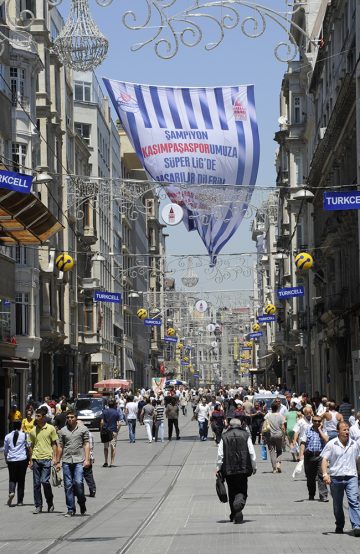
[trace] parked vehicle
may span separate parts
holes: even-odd
[[[276,395],[268,394],[259,394],[255,393],[251,400],[253,402],[251,403],[259,402],[264,403],[267,410],[271,412],[271,405],[274,400],[278,398],[284,406],[288,409],[289,407],[288,402],[285,396],[280,394]]]
[[[88,397],[86,398],[78,398],[75,403],[75,408],[78,420],[82,421],[85,425],[91,429],[100,429],[100,422],[102,418],[102,414],[107,405],[107,398],[101,397]]]

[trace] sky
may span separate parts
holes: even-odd
[[[265,32],[257,39],[245,37],[239,24],[235,29],[225,31],[225,36],[221,45],[209,52],[205,50],[204,44],[215,40],[218,35],[218,27],[204,18],[199,18],[205,38],[197,46],[190,48],[181,45],[177,54],[169,60],[159,59],[152,43],[133,53],[130,46],[141,41],[146,41],[157,28],[156,16],[151,21],[152,29],[133,31],[126,30],[121,20],[125,12],[131,10],[138,16],[137,23],[145,20],[146,0],[115,0],[107,7],[100,7],[95,0],[89,0],[90,11],[99,28],[108,39],[110,44],[107,60],[96,70],[98,78],[107,78],[145,84],[183,86],[209,86],[254,84],[261,150],[257,186],[275,187],[275,169],[274,165],[276,146],[274,135],[279,128],[279,95],[282,79],[288,64],[277,61],[273,50],[279,42],[286,41],[287,36],[283,29],[267,18]],[[167,254],[205,254],[206,250],[196,232],[188,233],[182,225],[167,228]],[[251,241],[250,226],[252,220],[245,220],[221,253],[231,253],[255,251],[255,243]],[[221,283],[222,289],[251,288],[251,278],[246,277]],[[261,5],[284,13],[288,8],[285,0],[262,0]],[[219,285],[199,271],[200,279],[197,290],[219,289]],[[177,0],[167,12],[178,13],[185,6],[195,5],[195,0]],[[254,192],[252,204],[258,207],[266,197],[265,192]],[[59,8],[65,19],[68,13],[69,0],[63,0]],[[243,19],[252,15],[252,10],[241,7],[237,9]],[[151,4],[170,4],[172,0],[154,0]],[[181,273],[175,275],[179,286]],[[251,20],[246,23],[250,31]]]

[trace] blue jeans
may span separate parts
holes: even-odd
[[[75,496],[77,496],[78,503],[81,507],[85,505],[86,501],[84,493],[83,474],[83,463],[64,463],[63,461],[62,467],[63,471],[64,485],[67,509],[69,512],[76,513],[75,500]]]
[[[52,489],[50,484],[51,464],[51,460],[41,460],[33,459],[33,484],[34,504],[36,508],[42,508],[43,500],[42,501],[41,484],[43,487],[44,493],[48,506],[52,506],[53,502],[53,496]]]
[[[129,419],[127,420],[128,422],[129,438],[129,442],[131,443],[135,443],[135,437],[136,423],[136,419]]]
[[[202,422],[198,421],[199,426],[199,430],[200,440],[204,440],[207,439],[208,435],[208,420],[206,420]]]
[[[353,529],[354,528],[360,528],[360,506],[358,498],[358,478],[350,476],[340,477],[333,477],[332,475],[330,488],[333,499],[333,507],[336,523],[336,527],[344,528],[345,524],[345,519],[343,507],[343,503],[344,491],[346,494],[349,507],[349,518]]]

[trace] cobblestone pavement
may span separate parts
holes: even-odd
[[[96,498],[89,498],[87,502],[88,515],[69,518],[62,517],[66,510],[63,488],[55,489],[55,512],[51,514],[32,515],[32,475],[28,471],[24,507],[7,507],[7,469],[0,470],[0,548],[0,552],[36,554],[76,552],[76,554],[105,552],[109,554],[129,553],[134,554],[222,553],[241,548],[256,554],[306,553],[310,554],[331,553],[351,554],[360,552],[360,539],[347,534],[342,536],[336,535],[331,503],[309,502],[303,473],[294,481],[291,476],[294,466],[288,453],[284,454],[283,473],[272,475],[270,461],[260,461],[260,447],[256,447],[258,459],[258,473],[249,480],[249,497],[244,513],[244,523],[236,526],[228,520],[229,508],[217,500],[214,486],[216,451],[213,441],[203,442],[198,441],[196,423],[189,418],[180,421],[182,436],[180,441],[147,444],[144,427],[138,427],[138,441],[134,444],[127,443],[127,428],[121,430],[118,442],[116,467],[103,468],[102,444],[97,443],[94,473],[97,484]]]

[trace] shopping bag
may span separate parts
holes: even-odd
[[[216,475],[216,491],[219,499],[222,503],[226,503],[228,500],[227,493],[224,481],[224,478],[220,472],[219,471]]]
[[[265,444],[264,443],[261,447],[261,459],[265,461],[267,460],[267,448]]]
[[[304,464],[304,460],[300,460],[296,465],[293,473],[292,476],[294,479],[296,476],[296,475],[300,474],[303,468]]]

